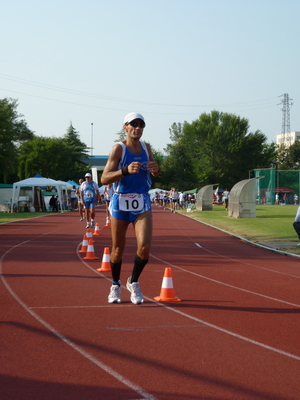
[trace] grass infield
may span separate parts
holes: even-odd
[[[0,224],[12,222],[33,218],[44,216],[52,214],[53,213],[42,212],[38,212],[34,213],[30,212],[19,212],[15,213],[0,213]]]
[[[199,211],[193,210],[189,213],[185,210],[180,210],[179,212],[193,218],[236,235],[247,239],[255,243],[259,243],[267,245],[270,243],[281,250],[290,252],[294,254],[300,254],[300,248],[296,247],[299,240],[297,235],[293,227],[293,224],[298,207],[294,205],[278,206],[263,206],[261,205],[256,207],[256,218],[236,218],[228,217],[228,213],[223,206],[214,206],[212,211]]]
[[[256,218],[236,218],[228,217],[228,212],[226,211],[224,206],[214,206],[212,211],[199,211],[193,210],[190,214],[183,210],[181,212],[194,218],[235,234],[256,242],[262,240],[272,241],[281,240],[298,240],[297,236],[292,224],[293,224],[297,210],[297,206],[256,206]]]

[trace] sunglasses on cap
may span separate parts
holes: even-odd
[[[145,122],[141,121],[141,122],[136,121],[132,121],[127,124],[135,128],[140,127],[140,128],[144,128],[146,126]]]

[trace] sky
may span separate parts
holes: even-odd
[[[108,155],[122,128],[125,114],[139,111],[144,117],[147,124],[142,138],[162,153],[171,140],[169,131],[173,123],[192,123],[203,113],[209,113],[214,110],[235,114],[249,121],[249,132],[260,131],[266,135],[268,144],[276,140],[276,135],[282,133],[283,105],[283,94],[288,93],[290,101],[290,131],[300,131],[300,0],[77,0],[54,0],[50,2],[38,0],[2,0],[0,18],[0,99],[11,98],[18,100],[17,111],[24,116],[28,126],[38,137],[63,137],[71,123],[89,148],[90,155]]]

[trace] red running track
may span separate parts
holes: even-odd
[[[178,214],[154,206],[154,233],[150,260],[139,280],[145,297],[145,304],[136,306],[130,302],[130,294],[125,288],[126,279],[130,274],[135,247],[133,228],[129,227],[127,244],[122,269],[122,304],[107,304],[107,297],[111,283],[109,272],[99,273],[105,246],[111,248],[110,228],[105,227],[105,209],[97,209],[96,221],[100,226],[101,236],[93,236],[95,255],[101,259],[87,262],[79,252],[85,230],[84,222],[79,222],[78,213],[63,213],[2,225],[0,229],[1,251],[0,257],[1,287],[1,400],[34,399],[169,400],[193,400],[197,399],[224,400],[232,399],[293,400],[300,399],[300,264],[298,259],[253,246],[225,233]],[[175,295],[183,301],[171,303],[157,303],[152,299],[160,294],[165,267],[171,267]]]

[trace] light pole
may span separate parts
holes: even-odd
[[[91,123],[91,156],[93,156],[93,123]]]

